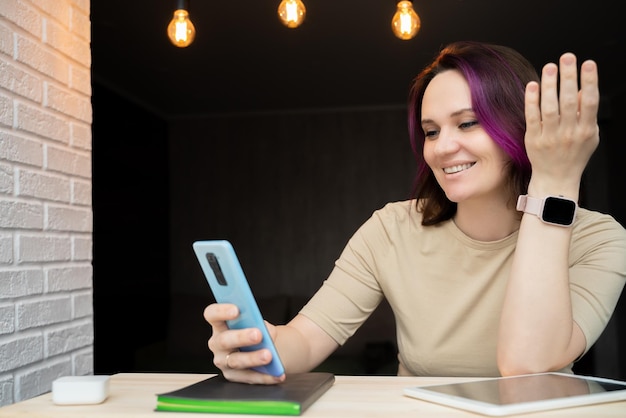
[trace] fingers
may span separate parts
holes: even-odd
[[[542,71],[541,84],[541,94],[540,101],[541,117],[544,130],[554,130],[558,127],[559,121],[559,102],[557,90],[557,80],[558,68],[553,62],[545,65]]]
[[[255,371],[253,368],[266,365],[270,363],[272,359],[271,353],[265,349],[249,352],[241,351],[235,351],[227,353],[223,356],[216,354],[214,358],[214,362],[228,380],[253,384],[275,384],[284,381],[285,375],[277,377]]]
[[[525,114],[527,125],[527,133],[535,137],[543,134],[544,139],[548,138],[547,133],[560,131],[562,135],[569,131],[571,135],[576,126],[595,125],[599,104],[598,74],[596,62],[589,60],[582,63],[579,77],[576,56],[569,52],[560,56],[559,67],[554,63],[547,63],[542,70],[540,86],[535,82],[528,83],[525,94]]]
[[[526,86],[525,99],[526,137],[537,137],[541,135],[542,119],[541,115],[540,104],[539,83],[532,81]]]
[[[272,356],[269,350],[265,349],[248,352],[246,351],[234,351],[226,353],[222,358],[214,360],[222,371],[230,370],[244,370],[266,365],[270,363],[272,359]]]
[[[255,328],[241,329],[229,329],[226,321],[236,319],[238,315],[238,310],[236,306],[231,304],[218,304],[208,305],[204,312],[204,317],[211,326],[213,331],[208,343],[210,349],[214,354],[214,360],[217,366],[221,368],[227,367],[225,359],[228,354],[238,351],[241,347],[245,347],[260,343],[262,339],[261,331]]]
[[[239,351],[243,348],[260,343],[263,337],[259,329],[254,328],[244,329],[229,329],[226,322],[237,318],[239,312],[236,306],[231,304],[222,304],[216,303],[206,307],[204,311],[204,318],[212,327],[213,332],[208,341],[208,346],[213,354],[213,362],[222,372],[225,377],[230,380],[248,383],[274,384],[284,380],[284,375],[278,378],[252,370],[251,368],[269,364],[272,359],[271,353],[266,349],[251,351]]]
[[[566,53],[561,56],[559,65],[560,77],[560,90],[558,99],[559,107],[560,123],[572,126],[576,123],[578,110],[578,74],[576,61],[576,57],[571,53]],[[556,86],[552,87],[556,95]]]
[[[579,110],[581,122],[587,124],[596,124],[597,120],[597,115],[599,107],[600,95],[598,85],[598,77],[597,66],[595,62],[591,60],[587,60],[582,64],[580,77],[581,83],[581,87],[579,100],[580,106]]]
[[[548,63],[542,69],[540,83],[532,82],[527,84],[525,94],[525,112],[526,122],[525,147],[532,166],[532,176],[529,189],[536,193],[551,193],[555,190],[573,196],[577,196],[582,174],[591,156],[599,142],[599,130],[597,122],[597,115],[599,104],[598,73],[596,63],[590,60],[583,62],[579,70],[576,56],[568,52],[560,57],[558,64]]]
[[[228,329],[226,321],[235,319],[239,314],[237,306],[232,304],[221,304],[215,303],[207,306],[205,309],[203,314],[206,321],[213,327],[214,331],[223,331]]]

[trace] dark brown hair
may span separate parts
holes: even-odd
[[[457,204],[448,199],[423,157],[424,132],[421,128],[421,108],[423,96],[427,86],[436,75],[450,69],[458,70],[465,78],[469,85],[473,109],[479,122],[488,134],[509,157],[509,187],[512,201],[526,192],[531,172],[531,167],[524,146],[525,123],[524,100],[525,85],[531,81],[539,81],[539,76],[532,64],[516,51],[508,47],[478,42],[465,41],[450,44],[443,49],[431,64],[426,67],[415,79],[410,90],[408,107],[409,111],[409,135],[417,167],[412,196],[417,199],[417,209],[423,212],[422,225],[433,225],[452,218],[456,212]]]

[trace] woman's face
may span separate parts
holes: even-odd
[[[448,198],[454,202],[473,201],[481,199],[506,196],[506,165],[509,159],[505,152],[488,135],[479,123],[472,108],[469,85],[461,73],[455,70],[447,70],[435,76],[425,90],[422,102],[422,128],[425,134],[425,141],[423,151],[424,158]]]

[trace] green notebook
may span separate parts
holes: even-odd
[[[156,411],[186,412],[234,414],[283,415],[300,415],[333,385],[335,379],[333,374],[324,372],[312,372],[308,373],[288,374],[284,382],[274,385],[254,385],[227,381],[222,375],[218,375],[180,389],[157,395],[157,402]]]

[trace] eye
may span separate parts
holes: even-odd
[[[434,138],[438,133],[440,131],[433,129],[431,129],[423,128],[425,138],[430,139]]]
[[[470,121],[464,122],[459,125],[460,129],[468,129],[474,126],[479,125],[479,122],[476,120],[472,120]]]

